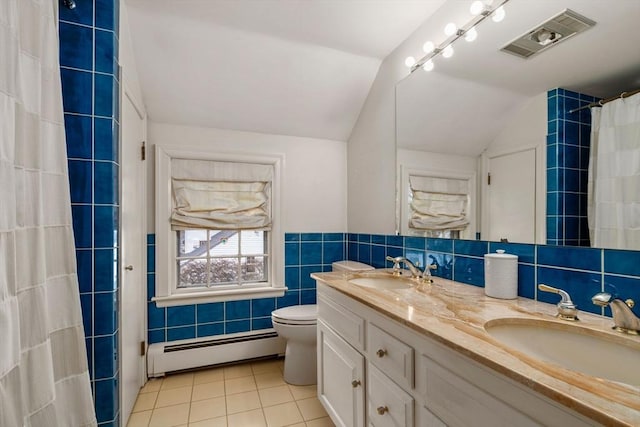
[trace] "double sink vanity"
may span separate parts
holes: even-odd
[[[482,288],[434,277],[432,283],[417,281],[404,276],[394,277],[389,270],[377,270],[367,273],[328,272],[311,275],[317,282],[318,308],[318,397],[337,426],[581,426],[585,425],[640,426],[640,337],[611,330],[612,319],[581,312],[578,321],[572,322],[556,318],[557,306],[527,299],[501,300],[485,296]]]

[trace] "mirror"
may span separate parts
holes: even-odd
[[[479,38],[470,44],[461,39],[454,44],[455,55],[448,59],[438,56],[434,58],[435,70],[428,72],[418,69],[396,84],[396,141],[398,188],[397,220],[401,234],[407,234],[408,178],[411,174],[439,176],[445,173],[459,176],[472,175],[477,178],[476,186],[470,190],[470,213],[473,224],[459,237],[488,240],[507,239],[511,242],[550,244],[584,245],[588,230],[581,230],[583,238],[559,235],[577,219],[586,221],[586,186],[580,183],[586,176],[590,114],[587,109],[567,115],[568,110],[587,104],[595,98],[607,98],[640,87],[637,71],[640,67],[640,57],[634,54],[640,41],[640,30],[635,29],[634,16],[640,15],[640,4],[575,0],[544,2],[508,2],[506,20],[497,24],[488,19],[478,25]],[[527,59],[500,52],[501,48],[567,8],[596,22],[595,26]],[[565,147],[559,139],[570,129],[577,129],[578,138],[575,147]],[[576,176],[576,194],[561,187],[565,173],[567,178]],[[442,42],[445,37],[434,32],[434,43]],[[567,89],[571,92],[547,92],[556,88]]]

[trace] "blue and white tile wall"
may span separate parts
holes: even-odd
[[[587,218],[587,187],[590,145],[591,113],[588,108],[572,113],[570,111],[596,101],[594,97],[559,88],[548,91],[547,179],[547,244],[578,246],[589,246],[589,236]]]
[[[117,273],[119,192],[119,88],[118,63],[118,24],[119,9],[118,0],[84,0],[76,2],[76,8],[71,10],[63,6],[60,0],[59,16],[60,61],[72,211],[81,302],[85,329],[88,360],[97,418],[100,425],[119,425],[118,368],[118,277]]]
[[[147,235],[148,285],[148,344],[258,330],[272,328],[271,313],[274,309],[295,305],[316,303],[316,283],[309,275],[315,272],[330,271],[332,262],[346,259],[345,233],[285,233],[285,265],[284,280],[288,289],[283,297],[178,306],[180,307],[159,308],[151,300],[155,294],[155,235],[151,234]]]
[[[558,296],[543,292],[537,293],[536,284],[542,283],[561,288],[570,293],[580,310],[611,316],[609,308],[604,310],[592,304],[591,297],[598,292],[605,291],[624,299],[630,298],[640,302],[640,252],[617,250],[477,241],[360,234],[347,234],[348,259],[372,264],[377,268],[391,267],[391,263],[385,260],[386,256],[405,256],[423,267],[427,263],[436,265],[433,275],[480,287],[484,287],[484,254],[500,249],[518,256],[518,296],[554,304],[558,302]],[[635,312],[640,316],[640,309],[636,305]]]

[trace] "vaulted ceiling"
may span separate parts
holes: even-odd
[[[441,31],[447,22],[467,23],[471,0],[126,0],[134,49],[145,104],[151,121],[348,141],[382,61],[392,52],[420,56],[422,42],[410,47],[417,35],[438,42],[445,38]],[[479,28],[479,37],[474,43],[458,42],[453,59],[437,58],[435,70],[429,75],[420,70],[397,84],[399,127],[409,124],[406,147],[476,156],[499,130],[507,117],[532,97],[557,86],[601,96],[640,87],[640,59],[639,0],[509,0],[506,19],[498,24],[486,20]],[[525,61],[499,51],[501,47],[567,7],[597,22],[595,27]]]
[[[382,60],[445,1],[439,0],[126,0],[136,60],[145,104],[151,121],[330,139],[346,141],[357,119]]]

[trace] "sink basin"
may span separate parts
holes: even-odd
[[[395,289],[404,289],[412,287],[412,284],[407,279],[389,276],[371,276],[369,277],[359,277],[348,280],[350,281],[348,282],[363,287],[390,290]]]
[[[504,318],[490,321],[485,324],[485,329],[490,335],[511,348],[543,361],[552,363],[574,371],[634,386],[640,386],[640,371],[637,367],[640,360],[640,342],[632,338],[617,336],[571,324],[553,322],[535,319]]]

